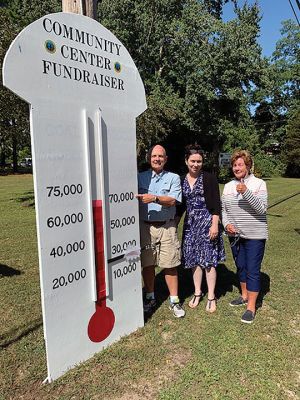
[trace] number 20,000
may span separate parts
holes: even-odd
[[[77,281],[86,277],[86,270],[84,269],[79,270],[81,271],[76,271],[73,273],[69,273],[67,277],[63,276],[61,276],[58,278],[53,279],[53,289],[58,289],[59,287],[63,287],[73,283],[75,281]]]

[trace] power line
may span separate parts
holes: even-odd
[[[300,1],[298,0],[296,0],[296,3],[300,11]]]
[[[300,26],[300,23],[298,19],[297,15],[293,6],[291,0],[288,0],[291,7],[293,11],[295,17],[297,21],[299,26]],[[299,0],[295,0],[297,1],[297,4],[300,10],[300,4]]]
[[[286,122],[283,120],[279,121],[272,121],[261,123],[254,123],[255,126],[259,126],[272,125],[284,124]]]

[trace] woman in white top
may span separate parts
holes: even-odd
[[[255,317],[256,307],[256,302],[260,289],[260,269],[264,254],[265,242],[268,237],[268,232],[266,216],[267,206],[267,190],[265,182],[261,179],[257,178],[250,172],[252,165],[252,159],[250,153],[245,150],[237,150],[232,154],[231,163],[235,179],[225,185],[222,197],[222,221],[229,238],[237,270],[241,288],[241,296],[231,302],[230,306],[237,306],[246,305],[247,309],[243,315],[241,321],[247,323],[252,323]]]

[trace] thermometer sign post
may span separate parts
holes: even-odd
[[[75,365],[87,359],[122,336],[130,333],[143,325],[140,265],[139,257],[128,259],[124,254],[131,248],[139,249],[138,205],[133,193],[137,193],[136,147],[136,117],[146,109],[145,93],[142,81],[131,57],[120,41],[109,31],[96,21],[82,15],[63,13],[57,13],[46,16],[34,22],[22,31],[11,45],[4,60],[3,73],[4,85],[30,104],[31,136],[42,300],[44,331],[47,355],[48,381],[54,380]]]

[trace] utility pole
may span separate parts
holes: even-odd
[[[97,15],[97,6],[98,0],[62,0],[62,8],[63,12],[68,12],[80,14],[85,15],[91,18],[96,19]]]

